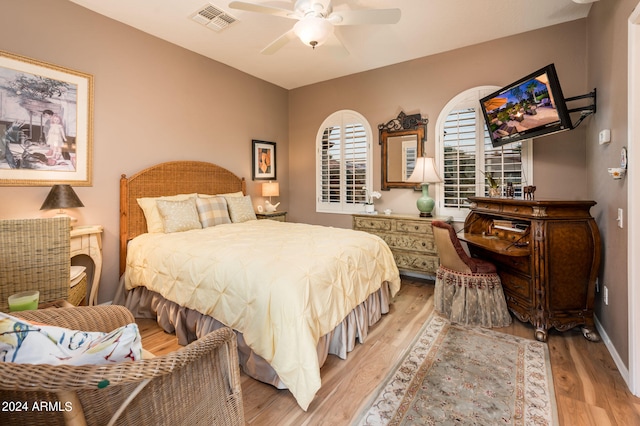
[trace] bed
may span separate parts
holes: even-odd
[[[238,336],[239,356],[242,368],[248,375],[282,389],[289,389],[302,409],[307,409],[321,385],[320,368],[329,353],[345,358],[358,341],[363,343],[370,327],[389,311],[390,300],[400,288],[399,273],[388,246],[378,237],[364,232],[296,223],[240,218],[235,207],[247,200],[245,181],[222,167],[206,162],[180,161],[159,164],[128,177],[121,176],[120,268],[121,290],[114,301],[128,307],[136,317],[156,318],[165,331],[177,333],[180,344],[186,344],[224,325],[232,327]],[[158,232],[148,211],[150,233],[139,200],[179,195],[189,203],[220,194],[216,199],[225,198],[234,222],[176,232]],[[156,202],[158,206],[182,206],[181,202]]]

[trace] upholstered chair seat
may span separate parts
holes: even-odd
[[[467,325],[476,325],[484,327],[503,327],[511,324],[511,318],[506,303],[500,279],[495,267],[492,263],[476,258],[471,258],[464,250],[452,226],[442,221],[433,221],[432,226],[440,260],[440,265],[437,271],[434,295],[434,306],[436,311],[449,318],[452,322]]]

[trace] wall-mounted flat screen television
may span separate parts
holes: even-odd
[[[551,64],[481,99],[480,103],[492,143],[494,147],[525,139],[532,138],[572,129],[573,127],[557,75],[554,64]]]

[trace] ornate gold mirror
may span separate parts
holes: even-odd
[[[382,190],[387,190],[391,188],[414,188],[416,184],[407,181],[414,169],[417,158],[423,155],[426,127],[428,120],[419,114],[407,115],[401,111],[398,117],[378,126],[379,132],[379,143],[381,144]]]

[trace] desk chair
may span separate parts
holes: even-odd
[[[40,290],[40,303],[50,302],[55,300],[68,298],[70,282],[70,221],[68,217],[55,217],[40,219],[20,219],[0,220],[0,311],[8,312],[8,297],[13,294],[30,290]]]
[[[483,260],[469,257],[462,246],[452,226],[442,221],[433,221],[432,225],[434,236],[440,259],[440,265],[436,274],[436,281],[434,293],[434,304],[435,310],[449,318],[451,322],[467,325],[478,325],[484,327],[504,327],[511,324],[511,317],[508,310],[500,279],[493,264]]]

